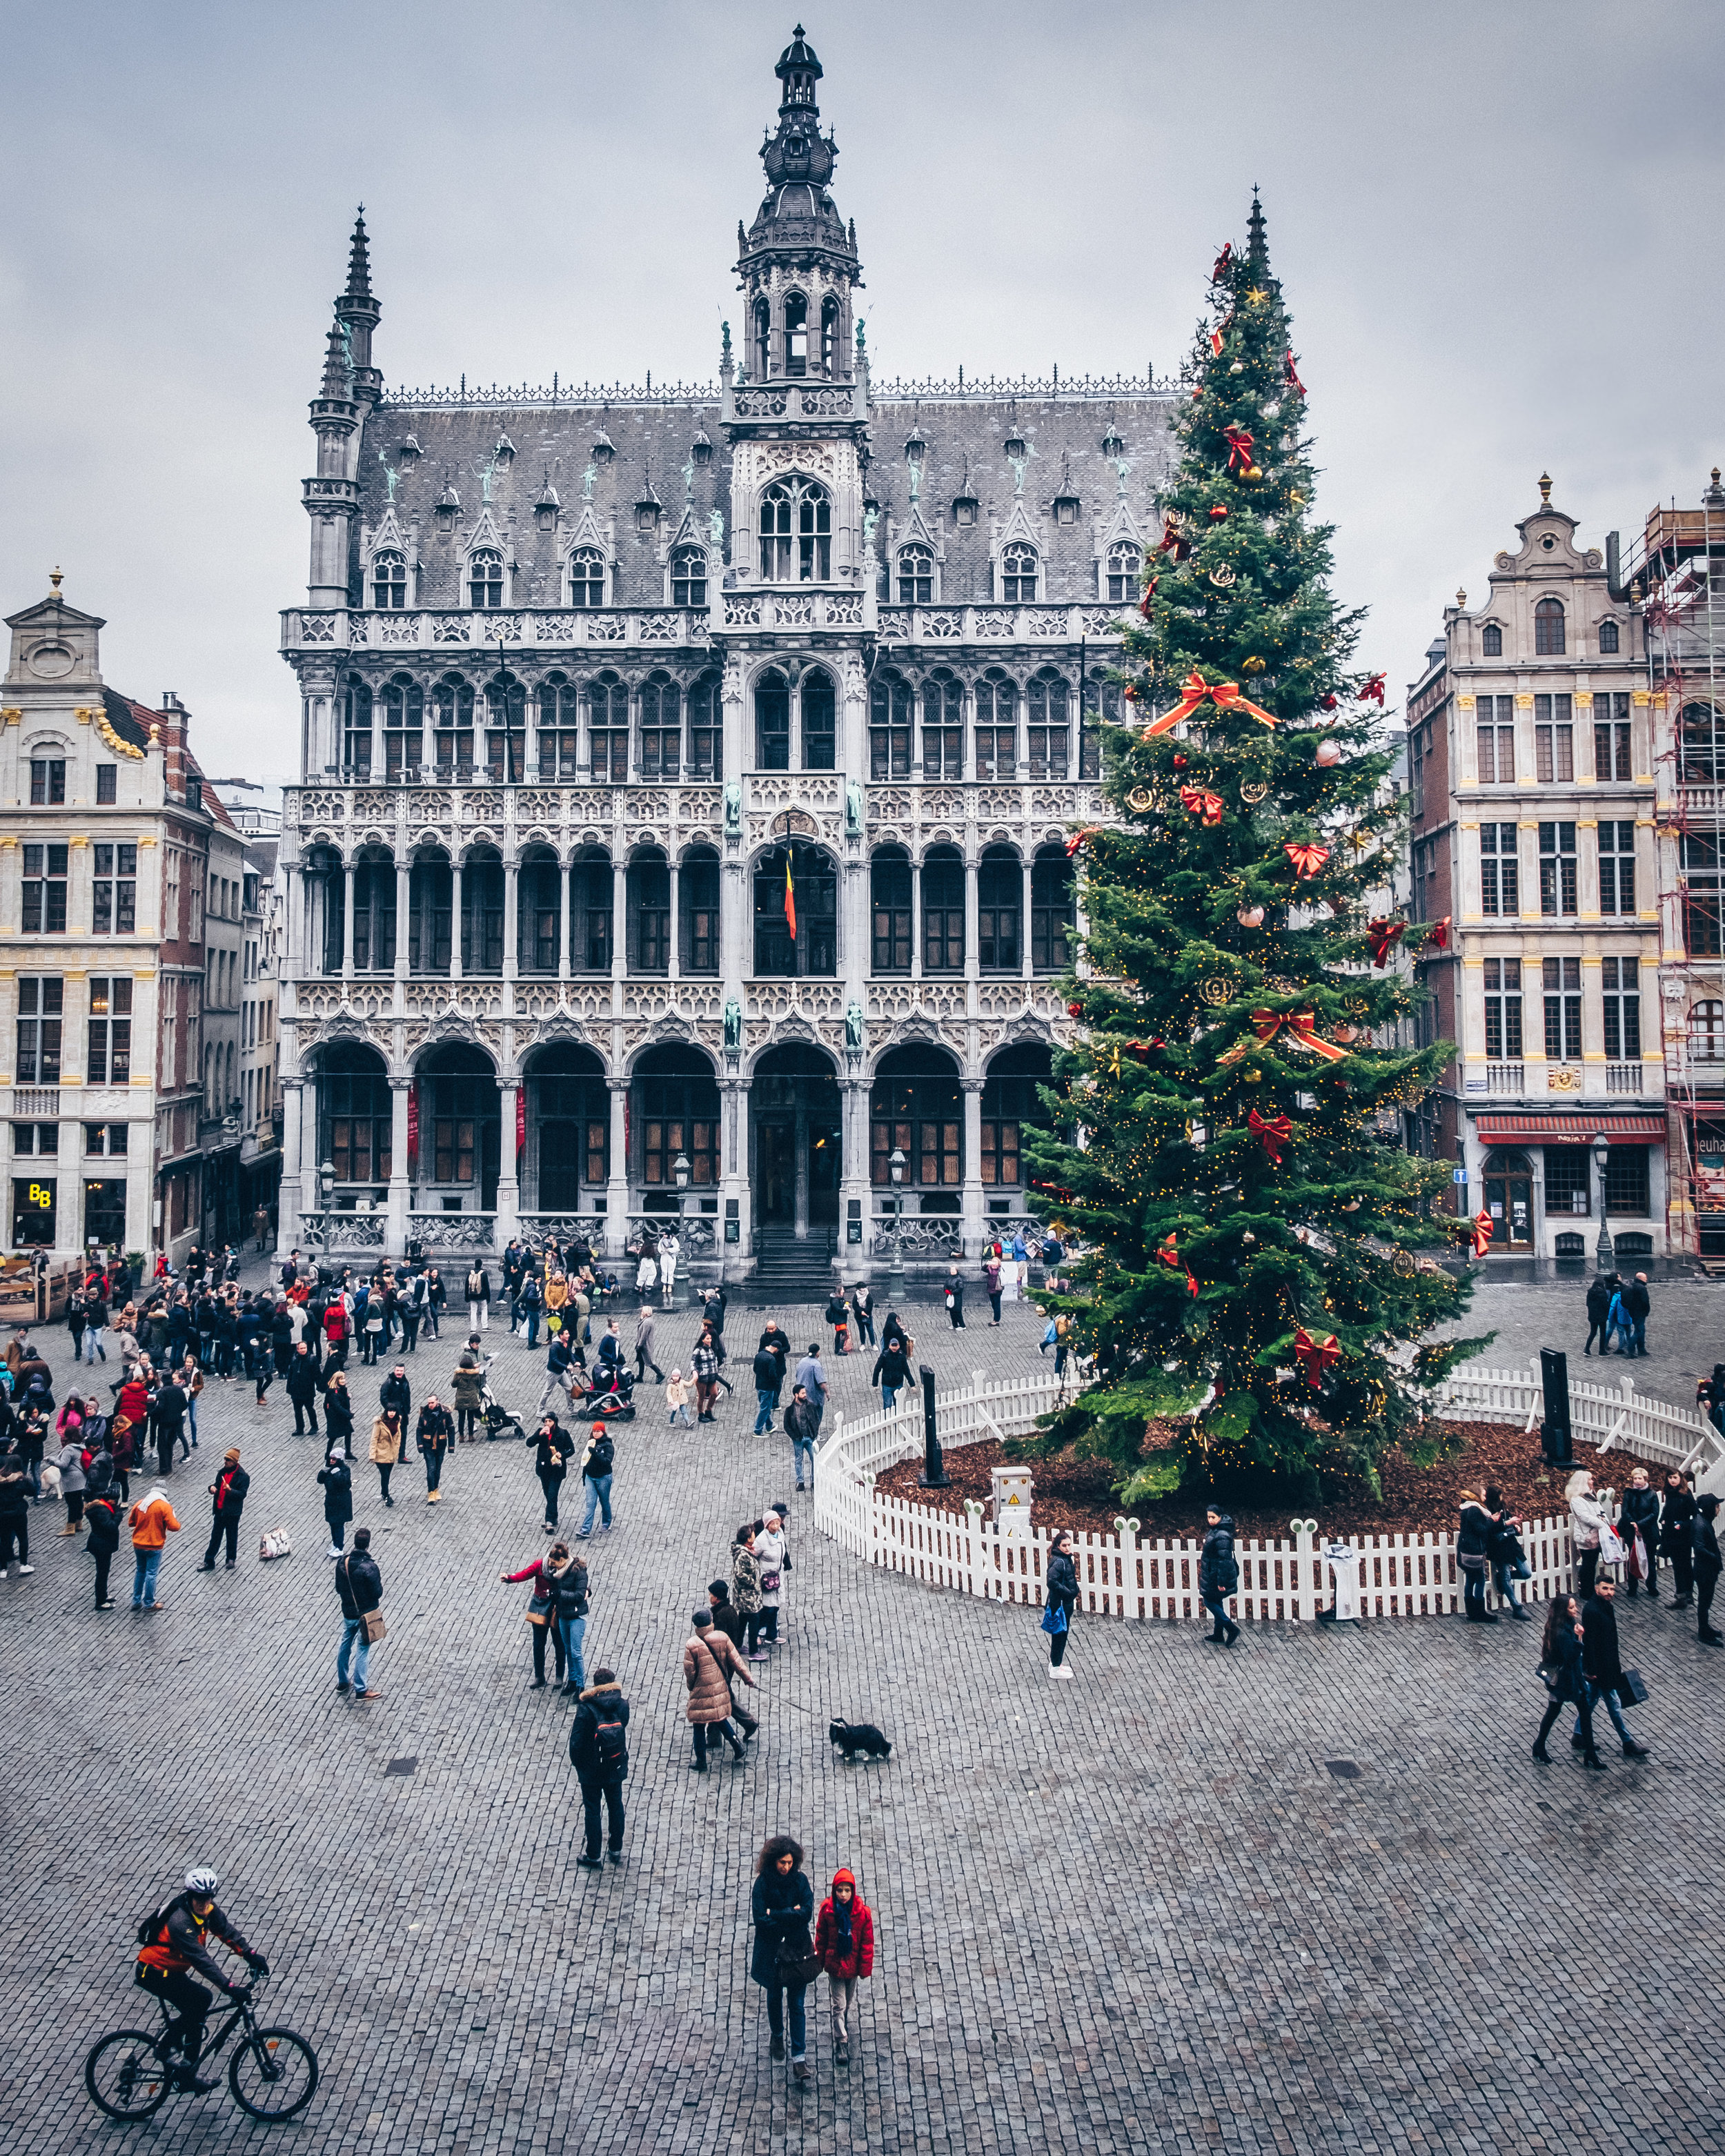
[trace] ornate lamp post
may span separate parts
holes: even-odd
[[[678,1268],[670,1307],[684,1308],[685,1284],[686,1280],[687,1254],[685,1249],[684,1211],[685,1195],[691,1180],[691,1164],[685,1155],[680,1152],[674,1162],[674,1173],[677,1190],[677,1240],[679,1247]]]
[[[896,1299],[901,1298],[905,1286],[901,1245],[902,1185],[906,1165],[906,1157],[901,1148],[895,1146],[888,1161],[894,1189],[894,1220],[891,1261],[889,1271],[889,1293]]]
[[[321,1166],[318,1173],[319,1191],[321,1202],[321,1235],[323,1258],[326,1267],[329,1262],[331,1232],[331,1205],[336,1178],[335,1167],[331,1161],[326,1160]]]
[[[1601,1275],[1609,1274],[1615,1268],[1615,1252],[1608,1226],[1606,1188],[1609,1148],[1608,1137],[1604,1132],[1596,1132],[1592,1142],[1593,1157],[1599,1170],[1599,1227],[1596,1250],[1596,1270]]]

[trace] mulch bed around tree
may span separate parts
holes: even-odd
[[[1567,1509],[1562,1490],[1571,1470],[1552,1469],[1543,1460],[1539,1435],[1508,1424],[1458,1423],[1446,1425],[1461,1441],[1456,1453],[1431,1466],[1416,1467],[1397,1451],[1386,1456],[1381,1470],[1384,1500],[1380,1505],[1363,1488],[1307,1507],[1303,1516],[1317,1518],[1321,1532],[1354,1535],[1454,1531],[1462,1488],[1483,1492],[1487,1482],[1499,1486],[1512,1507],[1530,1521],[1563,1517]],[[1109,1489],[1114,1470],[1110,1462],[1067,1458],[1031,1462],[1035,1527],[1107,1533],[1123,1509]],[[993,1469],[1004,1457],[999,1443],[991,1440],[947,1450],[943,1456],[952,1486],[944,1491],[919,1487],[920,1455],[880,1475],[878,1486],[896,1497],[961,1514],[968,1497],[988,1503]],[[1132,1507],[1144,1537],[1201,1537],[1204,1530],[1204,1500],[1182,1494]],[[1596,1452],[1590,1444],[1577,1440],[1574,1460],[1594,1474],[1597,1486],[1622,1490],[1635,1466],[1646,1466],[1657,1486],[1659,1470],[1621,1451]],[[1250,1541],[1287,1537],[1294,1508],[1229,1505],[1238,1535]]]

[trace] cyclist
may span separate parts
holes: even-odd
[[[196,1868],[185,1876],[185,1889],[141,1926],[135,1981],[178,2013],[171,2018],[163,2039],[164,2050],[182,2049],[184,2062],[177,2077],[177,2087],[184,2092],[208,2092],[217,2085],[198,2078],[196,2070],[213,1994],[186,1973],[193,1968],[231,1999],[249,1998],[250,1985],[229,1982],[213,1959],[204,1941],[209,1934],[244,1960],[256,1976],[270,1973],[265,1958],[253,1949],[219,1910],[214,1898],[220,1883],[216,1872]]]

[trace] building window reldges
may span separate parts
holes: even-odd
[[[22,848],[23,866],[21,930],[24,933],[64,933],[66,930],[69,847],[63,844],[27,844]]]
[[[758,382],[766,382],[771,377],[771,316],[768,304],[764,298],[757,301],[754,311],[755,378]]]
[[[526,748],[526,685],[518,677],[505,673],[493,677],[485,685],[486,773],[493,783],[520,783],[523,777],[523,762]]]
[[[471,685],[460,675],[449,674],[434,685],[432,695],[435,766],[439,778],[446,781],[453,775],[471,777],[474,746],[474,691]]]
[[[1111,603],[1135,603],[1139,596],[1142,550],[1136,542],[1119,542],[1110,548],[1107,558],[1106,596]]]
[[[135,933],[137,846],[134,844],[96,844],[92,850],[94,874],[92,917],[93,934],[129,934]]]
[[[1069,727],[1070,690],[1065,678],[1050,670],[1043,670],[1032,678],[1027,693],[1027,743],[1029,774],[1032,779],[1065,780],[1069,771],[1070,734]]]
[[[1644,1145],[1612,1145],[1609,1152],[1605,1178],[1605,1199],[1608,1214],[1646,1219],[1651,1212],[1650,1148]]]
[[[1635,911],[1635,823],[1631,820],[1601,819],[1598,828],[1601,913],[1632,915]]]
[[[562,673],[555,673],[542,683],[538,692],[538,774],[542,780],[576,778],[578,767],[578,691]]]
[[[1021,963],[1020,942],[1023,879],[1021,865],[1016,855],[990,850],[983,858],[978,869],[978,964],[983,972],[1018,971]]]
[[[716,855],[701,852],[685,857],[680,872],[680,903],[682,916],[680,962],[684,973],[692,975],[716,975],[721,965],[720,916],[720,865]]]
[[[770,485],[761,497],[759,513],[760,573],[764,581],[787,583],[830,581],[832,513],[830,498],[824,488],[810,480],[794,476]]]
[[[923,690],[923,774],[926,780],[959,781],[963,776],[963,689],[956,676],[941,670],[929,676]]]
[[[1698,1001],[1690,1007],[1687,1023],[1687,1046],[1690,1060],[1712,1064],[1725,1060],[1725,1000],[1712,998]]]
[[[1568,694],[1538,695],[1534,698],[1536,767],[1536,781],[1540,783],[1570,782],[1574,779],[1572,699]]]
[[[22,1122],[11,1125],[12,1147],[14,1156],[57,1157],[59,1150],[59,1124],[51,1122],[38,1124]]]
[[[1514,823],[1484,824],[1480,831],[1481,911],[1486,916],[1513,917],[1519,914],[1517,829]]]
[[[687,700],[687,778],[696,780],[717,782],[723,777],[723,734],[720,679],[716,675],[702,675],[689,690]]]
[[[1502,656],[1502,629],[1497,624],[1486,624],[1481,630],[1481,656],[1487,658],[1497,658]]]
[[[806,296],[798,291],[787,294],[783,304],[783,335],[784,372],[787,376],[801,377],[807,374],[808,305]]]
[[[831,857],[795,841],[773,849],[761,858],[753,874],[754,973],[757,978],[833,977],[836,973],[837,921],[837,875]]]
[[[790,762],[790,699],[788,685],[783,675],[773,670],[761,675],[755,690],[757,767],[764,771],[788,771]]]
[[[61,977],[20,976],[19,979],[15,1081],[18,1085],[59,1085],[60,1078],[64,985]]]
[[[397,876],[392,862],[367,858],[356,865],[353,879],[353,943],[355,971],[361,973],[392,972],[395,963],[397,932],[396,901]]]
[[[639,1083],[643,1106],[641,1178],[644,1186],[663,1188],[675,1184],[675,1163],[680,1155],[689,1161],[690,1187],[712,1188],[718,1180],[718,1124],[716,1117],[651,1112],[651,1106],[662,1096],[683,1091],[691,1081],[675,1079],[644,1079]]]
[[[654,675],[642,687],[640,704],[640,777],[646,781],[674,781],[680,775],[681,757],[680,692],[677,685],[664,675]]]
[[[407,573],[404,556],[393,550],[383,550],[374,555],[372,562],[372,604],[377,610],[398,610],[405,608],[407,595]]]
[[[1520,960],[1486,959],[1483,963],[1484,1010],[1486,1055],[1489,1060],[1519,1061],[1523,1055],[1522,1001]]]
[[[1017,691],[1015,685],[1003,673],[995,669],[984,676],[976,687],[976,774],[978,780],[1012,780],[1016,778],[1017,746]]]
[[[912,872],[909,860],[901,855],[877,855],[871,865],[872,970],[875,975],[908,974],[911,969],[912,923]]]
[[[908,777],[911,762],[911,690],[902,677],[893,675],[875,680],[870,690],[870,778],[876,782]]]
[[[572,960],[575,972],[591,974],[609,974],[612,967],[614,882],[613,867],[608,860],[578,860],[571,870]]]
[[[682,548],[674,552],[671,563],[671,596],[674,607],[703,609],[707,605],[706,554],[700,548]]]
[[[86,1084],[123,1086],[130,1082],[130,1055],[133,983],[129,975],[92,978],[90,982],[90,1016]]]
[[[1553,598],[1546,598],[1538,602],[1534,608],[1535,655],[1562,655],[1565,653],[1566,644],[1564,609],[1560,601]]]
[[[1001,601],[1006,604],[1034,603],[1037,600],[1040,563],[1036,550],[1025,543],[1014,543],[1005,549],[1001,558]]]
[[[1076,884],[1072,862],[1062,855],[1040,855],[1032,864],[1032,967],[1037,974],[1063,973],[1070,963],[1072,935],[1076,923]]]
[[[1610,1060],[1639,1060],[1641,1053],[1638,961],[1635,957],[1606,957],[1602,962],[1602,989],[1604,1055]]]
[[[965,868],[957,851],[936,850],[925,857],[922,870],[922,896],[923,932],[923,968],[928,975],[962,973],[965,962]]]
[[[1546,821],[1539,824],[1541,913],[1545,916],[1573,916],[1578,911],[1576,844],[1576,824],[1573,822]]]
[[[1630,718],[1630,697],[1627,692],[1595,694],[1594,700],[1594,771],[1596,780],[1628,782],[1632,778]]]
[[[954,1188],[962,1182],[962,1124],[960,1086],[956,1076],[933,1075],[877,1079],[871,1091],[871,1185],[891,1189],[891,1155],[896,1148],[905,1154],[904,1183],[927,1188]]]
[[[493,609],[502,607],[504,593],[504,567],[501,554],[489,549],[480,549],[470,557],[468,569],[470,602],[474,608]]]
[[[358,778],[369,778],[372,762],[372,693],[369,685],[357,676],[349,676],[344,685],[342,701],[343,721],[342,768],[346,774]]]
[[[1543,1148],[1546,1215],[1548,1220],[1561,1215],[1585,1217],[1589,1214],[1593,1175],[1590,1151],[1586,1146],[1549,1146]]]
[[[1482,784],[1514,784],[1516,778],[1512,696],[1480,696],[1476,700],[1476,736],[1479,781]]]
[[[96,801],[98,805],[115,805],[117,798],[117,766],[110,763],[102,763],[96,766]]]
[[[30,805],[63,805],[65,801],[65,761],[62,758],[33,758],[30,762]]]
[[[591,776],[593,784],[623,784],[629,778],[629,693],[626,685],[614,675],[603,675],[589,685],[587,692],[588,704]]]
[[[836,768],[837,735],[837,711],[835,690],[832,677],[821,670],[814,668],[803,677],[800,696],[803,742],[802,768],[811,771],[830,771]]]
[[[1578,1060],[1582,1054],[1580,964],[1579,957],[1546,957],[1542,961],[1545,1048],[1549,1060]]]
[[[934,556],[930,549],[922,546],[906,546],[900,550],[898,557],[898,603],[902,605],[927,605],[933,602]]]
[[[1599,649],[1602,655],[1617,654],[1620,649],[1620,626],[1615,620],[1606,619],[1599,624],[1598,638]]]
[[[605,562],[603,557],[597,549],[578,549],[572,553],[569,562],[569,593],[571,607],[578,608],[599,608],[604,605]]]
[[[1680,776],[1684,784],[1711,785],[1725,783],[1725,721],[1710,704],[1697,702],[1684,706],[1680,720]]]
[[[628,896],[632,919],[632,971],[640,973],[663,973],[668,971],[670,947],[670,866],[663,859],[645,858],[630,863],[627,880]]]

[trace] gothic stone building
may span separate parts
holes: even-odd
[[[874,386],[857,319],[858,245],[829,189],[837,153],[815,103],[821,65],[799,32],[778,61],[778,121],[762,147],[767,195],[737,247],[742,332],[711,388],[387,393],[372,349],[379,315],[361,223],[311,419],[317,444],[307,603],[283,614],[283,649],[302,690],[304,784],[288,793],[282,845],[290,908],[280,1009],[285,1132],[281,1240],[353,1249],[480,1249],[578,1218],[614,1254],[636,1220],[680,1213],[696,1268],[740,1276],[766,1259],[813,1284],[882,1261],[894,1237],[928,1260],[1026,1217],[1022,1132],[1068,1019],[1057,991],[1074,920],[1066,829],[1101,813],[1096,728],[1114,713],[1106,681],[1166,465],[1170,388],[1143,381]]]

